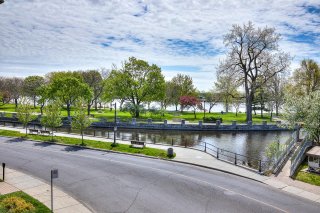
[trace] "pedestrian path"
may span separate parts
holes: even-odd
[[[215,158],[209,154],[198,150],[188,148],[178,147],[173,146],[174,152],[176,153],[176,157],[172,161],[191,164],[213,169],[217,170],[252,179],[271,186],[278,189],[285,191],[310,200],[320,203],[320,187],[292,180],[288,175],[286,176],[284,172],[282,176],[274,177],[276,176],[267,176],[261,175],[256,172],[244,167],[238,166],[231,163],[219,160]],[[71,137],[80,139],[82,137],[80,135],[74,134],[55,132],[55,136]],[[92,140],[96,140],[106,142],[113,142],[109,139],[100,137],[88,136],[84,136],[84,139]],[[148,147],[157,148],[165,150],[172,146],[159,145],[154,144],[147,144]],[[24,132],[24,130],[10,127],[0,127],[0,129],[14,130]],[[127,141],[117,140],[117,143],[129,144],[131,142]],[[286,168],[290,165],[288,163],[287,167],[283,167]]]
[[[51,195],[50,186],[44,182],[37,179],[21,172],[8,168],[6,168],[5,178],[5,182],[0,182],[0,195],[7,194],[18,191],[22,191],[28,194],[41,202],[49,208],[51,208]],[[55,213],[90,213],[91,211],[82,204],[70,196],[54,186],[53,190],[53,194],[54,198],[53,207]]]

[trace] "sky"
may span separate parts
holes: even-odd
[[[51,71],[96,69],[103,68],[110,69],[113,64],[120,66],[122,62],[132,56],[156,64],[161,67],[167,81],[178,73],[190,75],[193,79],[195,86],[200,90],[208,90],[213,87],[216,76],[216,67],[224,57],[227,51],[223,43],[223,36],[229,32],[233,24],[244,24],[251,20],[256,27],[276,27],[276,32],[281,34],[280,48],[292,56],[291,70],[297,68],[301,60],[305,58],[313,59],[320,63],[320,0],[214,0],[81,0],[6,0],[0,7],[0,76],[14,76],[43,75]]]

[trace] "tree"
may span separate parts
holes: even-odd
[[[5,90],[7,93],[9,97],[9,100],[12,100],[13,98],[16,108],[18,105],[18,100],[21,96],[22,95],[23,79],[21,78],[15,77],[11,77],[13,78],[6,78],[5,81]]]
[[[271,104],[273,105],[271,113],[273,110],[273,108],[275,108],[276,114],[276,116],[278,116],[280,107],[284,104],[284,100],[285,90],[287,84],[286,82],[287,80],[285,75],[281,74],[277,74],[267,82],[266,86],[266,90],[268,94],[267,104],[269,105],[269,109],[271,107],[270,103]],[[272,120],[272,116],[271,114],[271,118]]]
[[[172,78],[170,82],[170,92],[168,95],[168,99],[171,104],[175,105],[177,112],[177,108],[180,102],[180,97],[183,96],[190,96],[194,95],[196,91],[194,86],[192,78],[190,76],[181,74],[178,74]],[[183,111],[183,107],[181,107],[181,111]]]
[[[54,101],[50,103],[44,108],[44,115],[41,119],[41,123],[43,126],[51,128],[52,133],[51,137],[52,135],[51,141],[53,141],[53,134],[54,128],[56,128],[62,125],[61,112],[61,103],[58,101]]]
[[[233,76],[225,74],[226,73],[219,73],[217,77],[217,82],[215,82],[215,86],[216,90],[219,94],[220,100],[221,98],[223,102],[225,107],[225,112],[228,113],[230,107],[229,107],[232,102],[233,97],[237,94],[238,94],[237,89],[239,86],[239,80],[238,82],[233,79]]]
[[[181,96],[180,99],[180,105],[184,108],[193,108],[194,116],[195,120],[196,118],[196,110],[197,108],[202,109],[202,106],[200,101],[197,97],[193,96]]]
[[[309,59],[304,59],[306,60],[302,60],[300,67],[294,71],[293,77],[293,81],[294,87],[297,93],[301,95],[308,95],[312,92],[320,89],[320,68],[318,64],[313,60]]]
[[[139,117],[139,107],[143,102],[158,101],[162,101],[165,95],[165,81],[160,69],[156,64],[149,65],[148,62],[134,58],[135,57],[130,57],[128,61],[125,61],[120,69],[113,69],[110,74],[106,81],[106,87],[105,96],[109,99],[124,99],[129,101],[133,104],[135,111],[135,117]]]
[[[209,104],[209,107],[208,112],[211,113],[212,108],[220,101],[220,97],[218,93],[215,93],[213,89],[207,92],[203,92],[200,94],[205,100],[205,102]]]
[[[232,106],[234,107],[236,114],[237,117],[239,110],[242,103],[244,103],[243,96],[238,92],[236,93],[235,93],[233,98],[232,101]]]
[[[70,117],[70,114],[71,106],[75,101],[81,97],[87,100],[89,100],[92,96],[92,92],[87,84],[86,84],[82,82],[78,79],[74,77],[63,77],[63,76],[58,78],[54,78],[50,85],[49,84],[49,89],[48,93],[51,97],[50,98],[54,100],[58,99],[62,101],[66,106],[68,117]]]
[[[23,84],[23,91],[25,95],[33,99],[34,109],[36,106],[36,99],[39,94],[39,88],[44,85],[44,78],[40,76],[29,76],[25,78]]]
[[[221,62],[218,69],[218,73],[228,73],[235,80],[241,81],[244,86],[246,101],[246,121],[252,121],[252,104],[255,92],[277,74],[285,72],[289,66],[289,55],[283,52],[278,49],[278,43],[280,39],[280,35],[276,33],[274,28],[270,28],[268,27],[255,29],[252,23],[250,22],[246,25],[245,23],[242,27],[238,25],[233,25],[232,29],[229,34],[225,35],[224,40],[226,47],[230,49],[227,54],[226,59]],[[259,82],[258,79],[262,79]]]
[[[303,123],[303,126],[310,138],[320,144],[320,90],[315,90],[317,91],[312,92],[308,95],[302,96],[292,93],[286,94],[286,99],[284,107],[284,116],[287,121],[291,126],[295,126],[297,122],[298,123]]]
[[[25,129],[26,137],[27,135],[27,129],[28,123],[34,119],[36,117],[32,114],[34,113],[32,107],[32,106],[25,97],[23,97],[18,107],[17,108],[17,116],[18,120],[22,123]]]
[[[82,144],[81,142],[82,147],[84,145],[83,136],[83,131],[91,125],[91,121],[89,117],[86,112],[86,100],[84,99],[79,99],[76,103],[75,113],[72,119],[71,125],[73,129],[75,129],[80,130],[82,138]]]
[[[43,113],[43,109],[46,103],[50,98],[50,94],[49,93],[50,91],[48,86],[47,85],[43,85],[41,86],[37,89],[38,97],[38,103],[40,106],[40,112],[42,116]]]
[[[88,115],[90,115],[90,111],[93,104],[94,104],[95,110],[97,110],[97,104],[98,100],[102,94],[104,90],[104,82],[102,76],[99,71],[95,70],[90,70],[86,71],[80,73],[83,77],[85,83],[89,86],[93,93],[92,97],[88,100],[87,107],[87,111]]]

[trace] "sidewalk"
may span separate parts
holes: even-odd
[[[51,195],[50,186],[42,181],[20,172],[16,171],[12,169],[6,168],[6,173],[5,182],[0,182],[0,194],[6,194],[11,193],[17,191],[22,191],[28,194],[38,200],[44,204],[50,209],[51,207]],[[83,205],[69,195],[54,187],[53,189],[54,201],[54,213],[89,213],[92,212]]]
[[[197,165],[225,172],[244,177],[252,179],[271,186],[278,189],[288,192],[307,199],[320,203],[320,187],[293,180],[289,178],[288,171],[290,163],[289,161],[283,170],[287,172],[281,173],[278,177],[272,176],[268,177],[257,173],[248,169],[226,162],[219,160],[208,154],[198,150],[191,149],[179,147],[173,147],[176,157],[172,161],[180,162]],[[109,139],[102,138],[100,137],[88,136],[84,136],[84,139],[95,140],[106,142],[113,142]],[[60,136],[77,138],[81,139],[80,135],[64,133],[57,132],[59,133],[55,133],[56,136]],[[147,144],[148,147],[157,148],[167,150],[170,146],[159,145],[153,144]],[[14,130],[24,132],[24,130],[15,128],[7,127],[0,127],[0,129]],[[118,143],[129,144],[129,142],[125,141],[117,140]]]

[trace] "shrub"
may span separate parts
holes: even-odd
[[[27,202],[22,198],[14,196],[10,197],[8,197],[4,199],[1,203],[1,204],[4,208],[8,210],[9,213],[24,213],[31,212],[35,210],[35,208],[32,204]]]
[[[222,118],[209,117],[205,117],[204,119],[203,117],[203,121],[209,123],[216,123],[218,119],[219,121],[220,119],[221,124],[222,122]]]

